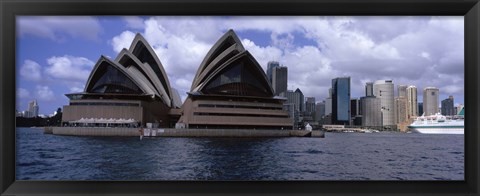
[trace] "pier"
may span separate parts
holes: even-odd
[[[139,128],[122,128],[100,127],[44,127],[44,133],[48,134],[78,136],[135,136],[139,137],[141,135],[144,137],[307,137],[324,138],[325,135],[324,131],[316,130],[311,131],[303,130],[266,130],[244,129],[194,129],[154,128],[144,128],[142,133]]]

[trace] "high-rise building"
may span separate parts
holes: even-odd
[[[28,105],[28,109],[26,113],[25,112],[25,117],[29,118],[33,117],[33,112],[32,112],[33,110],[34,100],[32,101],[30,101]]]
[[[306,104],[306,111],[307,113],[311,113],[314,114],[315,112],[315,97],[308,97],[304,98],[306,99],[305,106]]]
[[[305,109],[303,121],[313,123],[315,115],[315,111],[316,107],[315,102],[315,97],[305,97]]]
[[[295,94],[296,92],[299,96],[298,106],[299,106],[298,108],[300,112],[305,112],[305,100],[303,92],[298,88],[295,90]]]
[[[315,116],[315,121],[320,121],[323,116],[325,116],[325,101],[320,102],[316,103]]]
[[[341,77],[332,79],[332,123],[334,124],[349,125],[350,123],[350,77]]]
[[[423,110],[425,114],[425,116],[432,115],[438,113],[439,101],[439,89],[435,87],[427,87],[424,89],[423,98]]]
[[[274,91],[274,94],[277,96],[287,91],[287,87],[288,71],[287,67],[283,66],[277,66],[272,69],[272,73],[271,84]]]
[[[328,98],[326,98],[325,103],[325,115],[331,115],[332,111],[332,98],[330,97]]]
[[[451,116],[456,114],[454,110],[454,100],[453,96],[449,96],[447,99],[443,100],[442,99],[441,106],[441,113],[442,115]]]
[[[362,110],[361,106],[360,99],[356,98],[352,98],[350,101],[350,105],[351,113],[350,111],[351,117],[351,125],[361,125],[361,110]]]
[[[287,100],[286,103],[289,103],[294,104],[294,109],[299,112],[303,112],[302,108],[304,108],[304,96],[300,89],[298,87],[295,91],[289,90],[287,90],[286,95]]]
[[[376,97],[381,99],[382,122],[383,126],[389,126],[396,125],[395,121],[394,104],[394,85],[392,80],[379,80],[373,83],[373,93]]]
[[[407,86],[405,85],[398,85],[397,88],[398,93],[398,97],[396,97],[394,101],[395,117],[395,121],[398,125],[398,123],[402,123],[408,120],[409,117],[408,116],[407,112],[408,108],[407,101]]]
[[[418,112],[417,92],[417,88],[414,86],[409,86],[406,88],[407,94],[407,118],[410,118],[415,117],[419,115]]]
[[[302,108],[305,108],[305,101],[304,96],[300,89],[297,88],[295,91],[289,90],[286,91],[285,96],[288,100],[284,103],[289,107],[286,109],[290,109],[288,111],[289,114],[293,114],[293,121],[294,119],[293,125],[294,129],[300,127],[301,122],[303,119],[303,112]],[[292,110],[294,111],[289,111]]]
[[[28,112],[25,113],[25,117],[31,118],[36,117],[38,116],[39,108],[39,107],[36,100],[33,100],[29,102],[28,108]]]
[[[419,116],[420,116],[424,115],[423,104],[421,101],[419,104],[418,102],[418,112]]]
[[[39,116],[39,106],[36,100],[35,100],[32,112],[33,113],[33,117],[35,117]]]
[[[366,92],[365,96],[374,96],[373,93],[373,82],[367,82],[365,86],[365,94]]]
[[[408,118],[407,113],[407,98],[405,97],[396,97],[394,102],[395,108],[395,121],[397,124],[400,123],[407,121]]]
[[[353,117],[360,115],[361,115],[361,108],[360,99],[356,98],[352,98],[350,101],[351,115]]]
[[[273,70],[274,68],[279,66],[279,62],[275,61],[269,61],[267,65],[267,78],[271,85],[272,83],[272,78]]]
[[[407,91],[406,93],[407,86],[405,85],[398,85],[397,88],[398,93],[398,97],[406,97],[407,95]]]
[[[374,96],[369,96],[365,97],[361,97],[360,101],[362,106],[362,126],[372,126],[379,127],[383,125],[382,123],[383,119],[382,118],[381,103],[381,99]]]
[[[325,100],[325,115],[331,115],[332,111],[332,88],[329,88],[328,92],[328,96]]]

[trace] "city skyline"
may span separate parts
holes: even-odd
[[[51,114],[58,108],[69,103],[64,94],[83,91],[85,82],[94,64],[101,54],[113,59],[118,51],[128,46],[137,32],[141,33],[152,45],[160,60],[164,65],[172,87],[178,89],[183,102],[202,59],[217,37],[231,28],[235,30],[246,49],[250,51],[266,72],[268,61],[277,61],[282,65],[288,67],[288,90],[301,89],[306,97],[315,97],[317,102],[327,99],[332,78],[348,76],[352,78],[351,97],[356,98],[364,96],[365,83],[383,79],[391,79],[395,85],[415,85],[420,91],[427,86],[433,86],[440,89],[440,101],[452,94],[455,98],[455,105],[464,103],[463,78],[463,17],[262,17],[258,18],[246,17],[54,17],[18,17],[17,22],[17,110],[23,111],[30,100],[37,99],[40,106],[39,114]],[[422,101],[422,93],[419,92],[418,102]],[[385,24],[388,28],[377,28]]]

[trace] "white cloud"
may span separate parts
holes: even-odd
[[[426,52],[421,52],[420,56],[429,60],[430,60],[430,54]]]
[[[30,96],[30,92],[26,89],[22,88],[18,88],[16,94],[17,94],[17,98],[23,99],[25,98],[29,98]]]
[[[264,71],[268,68],[267,67],[268,61],[276,60],[280,60],[282,56],[282,50],[276,47],[272,46],[262,47],[257,45],[252,41],[247,39],[243,39],[242,41],[242,45],[244,45],[245,49],[249,51],[259,63],[262,67]],[[281,64],[287,63],[289,62],[281,62]]]
[[[127,27],[134,29],[143,29],[145,26],[144,21],[141,17],[135,16],[125,16],[127,17],[123,17],[123,18],[126,23]]]
[[[64,56],[58,56],[60,57],[55,56],[48,59],[47,58],[47,62],[50,66],[45,69],[45,73],[53,78],[57,79],[82,81],[86,81],[93,67],[94,62],[86,58],[82,57],[77,57],[66,55]]]
[[[458,85],[449,85],[445,86],[439,88],[443,90],[441,91],[443,91],[448,94],[453,94],[463,92],[463,87],[462,87]]]
[[[113,38],[110,42],[110,43],[113,47],[113,50],[118,53],[124,48],[126,48],[128,49],[136,34],[130,31],[125,31],[120,34],[120,35]]]
[[[96,18],[87,16],[66,16],[62,17],[48,16],[21,16],[17,18],[17,28],[19,36],[32,35],[44,38],[48,38],[57,41],[64,41],[68,38],[81,38],[89,40],[99,40],[99,34],[103,31],[101,26],[99,22]]]
[[[20,71],[20,76],[25,79],[28,80],[36,81],[40,81],[42,78],[41,70],[41,66],[36,62],[31,60],[25,60],[23,65],[21,66]]]
[[[71,87],[70,89],[70,93],[74,93],[83,92],[83,88],[75,87]]]
[[[47,86],[37,85],[36,88],[36,95],[40,100],[45,101],[51,101],[55,100],[55,97],[53,91]]]

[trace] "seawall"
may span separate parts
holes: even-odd
[[[149,129],[145,128],[142,136],[151,137],[315,137],[324,138],[324,132],[322,131],[289,130],[263,130],[241,129],[159,129]],[[141,136],[139,128],[117,128],[95,127],[45,127],[45,133],[49,133],[57,135],[84,136]]]

